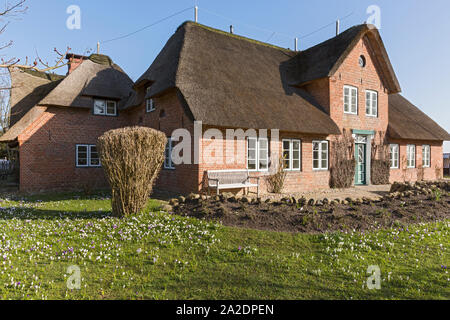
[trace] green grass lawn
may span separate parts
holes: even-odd
[[[449,253],[450,233],[450,221],[368,233],[341,233],[321,235],[292,234],[230,228],[197,220],[172,216],[158,211],[159,202],[151,200],[145,214],[120,220],[110,217],[110,199],[101,196],[87,197],[71,194],[53,196],[36,196],[18,200],[0,199],[0,298],[5,299],[430,299],[450,299]],[[368,290],[366,283],[368,277],[367,270],[369,265],[377,265],[381,270],[381,290]],[[67,290],[68,268],[75,265],[81,270],[81,289]]]

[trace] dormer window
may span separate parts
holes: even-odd
[[[94,99],[94,115],[112,116],[116,116],[117,114],[117,102],[115,101],[98,99]]]
[[[147,113],[152,112],[156,110],[155,104],[153,99],[147,99],[146,102],[146,111]]]

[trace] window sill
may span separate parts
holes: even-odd
[[[344,112],[344,115],[349,115],[358,116],[358,113]]]

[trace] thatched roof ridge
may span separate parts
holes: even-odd
[[[152,84],[145,97],[157,96],[168,89],[176,87],[183,96],[195,120],[201,121],[207,125],[227,127],[278,129],[285,131],[324,135],[340,133],[338,127],[331,119],[305,91],[288,85],[283,64],[294,57],[295,52],[223,32],[192,22],[186,22],[179,27],[150,67],[136,83],[136,89],[145,84]],[[140,102],[138,98],[129,106]]]
[[[367,37],[371,44],[375,54],[380,59],[376,59],[380,69],[384,74],[383,80],[390,93],[399,93],[401,90],[399,82],[396,76],[378,30],[375,26],[367,24],[353,26],[337,36],[299,53],[290,63],[291,68],[290,75],[290,84],[300,86],[306,84],[314,80],[333,76],[352,50],[363,37]]]
[[[53,90],[39,103],[40,105],[51,106],[77,107],[82,108],[92,108],[92,97],[109,98],[119,101],[119,107],[123,106],[130,96],[132,90],[133,82],[121,68],[113,63],[109,57],[98,55],[92,55],[71,73]]]
[[[419,140],[438,141],[450,141],[450,137],[449,133],[404,97],[399,94],[394,94],[389,96],[389,120],[388,133],[390,138],[395,139]]]

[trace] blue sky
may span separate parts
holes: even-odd
[[[105,0],[28,0],[29,9],[27,14],[12,20],[7,30],[1,37],[2,41],[14,40],[13,47],[1,51],[3,57],[36,57],[36,50],[44,60],[54,61],[53,47],[63,51],[68,45],[74,52],[83,54],[89,49],[96,51],[96,43],[127,34],[184,9],[199,5],[199,22],[223,30],[229,30],[229,25],[233,24],[235,33],[284,47],[293,47],[295,36],[300,38],[300,48],[304,49],[332,37],[335,31],[334,24],[318,30],[341,17],[349,16],[341,22],[341,30],[365,21],[370,17],[366,12],[369,5],[377,5],[381,10],[381,34],[405,96],[418,106],[448,131],[450,131],[450,110],[447,96],[450,86],[450,42],[447,37],[450,33],[450,0],[425,1],[421,0],[318,0],[314,1],[284,0],[273,1],[263,0],[244,1],[240,0],[172,0],[168,1],[140,0],[115,1]],[[146,70],[170,36],[183,21],[194,19],[192,9],[127,38],[101,45],[101,53],[107,54],[135,80]],[[70,30],[65,26],[69,15],[65,12],[70,5],[78,5],[81,10],[81,30]],[[446,143],[445,150],[450,153],[450,143]],[[319,31],[309,36],[305,36],[317,30]]]

